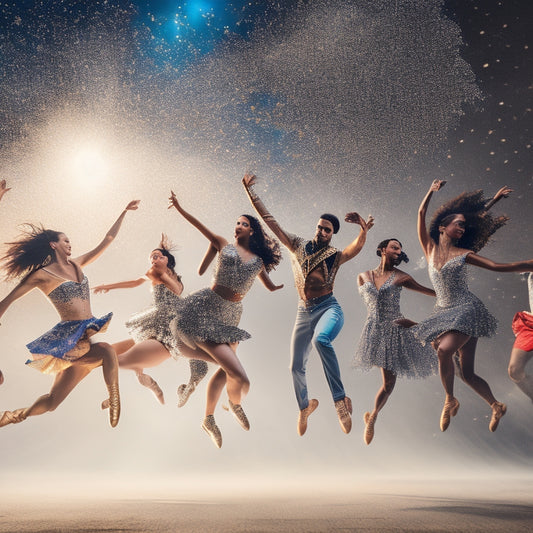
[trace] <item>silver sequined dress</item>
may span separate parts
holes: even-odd
[[[218,344],[238,342],[250,338],[249,333],[237,327],[240,321],[242,310],[242,302],[234,302],[226,300],[209,288],[205,288],[195,292],[182,299],[177,318],[172,326],[176,334],[190,346],[194,348],[197,342],[211,341]],[[243,295],[250,289],[256,277],[264,266],[262,261],[257,255],[248,261],[242,260],[234,244],[227,244],[219,253],[213,280],[215,284],[229,288],[235,293]]]
[[[401,377],[422,378],[435,374],[438,368],[436,353],[430,345],[423,346],[415,337],[410,329],[395,325],[392,321],[403,317],[400,310],[400,298],[402,287],[393,283],[397,272],[393,272],[383,285],[378,290],[373,282],[368,281],[359,287],[359,291],[367,308],[368,313],[353,361],[355,367],[367,370],[375,366],[386,369]]]
[[[433,312],[428,318],[422,321],[411,329],[417,338],[424,343],[431,342],[444,333],[451,331],[457,331],[473,337],[480,337],[491,336],[496,332],[497,321],[488,311],[482,302],[474,294],[469,291],[467,283],[467,266],[465,259],[469,252],[450,259],[438,271],[432,264],[428,264],[429,275],[437,296],[437,302]]]
[[[173,358],[177,359],[180,355],[178,347],[178,342],[175,336],[170,329],[170,324],[176,316],[183,299],[163,284],[156,284],[151,287],[153,302],[152,307],[135,314],[126,322],[126,326],[131,336],[136,343],[150,339],[155,339],[165,346]]]

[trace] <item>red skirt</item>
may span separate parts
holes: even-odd
[[[522,312],[517,312],[514,317],[512,323],[512,328],[516,338],[513,347],[525,351],[533,351],[533,314],[524,311]]]

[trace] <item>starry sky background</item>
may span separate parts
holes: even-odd
[[[461,383],[456,386],[462,409],[445,435],[437,429],[443,395],[438,377],[419,382],[401,380],[380,418],[372,446],[364,446],[362,414],[371,407],[379,382],[378,371],[360,374],[349,367],[365,313],[356,290],[356,273],[376,266],[375,245],[385,237],[398,237],[412,261],[404,268],[423,284],[429,283],[416,235],[416,208],[434,177],[449,181],[430,206],[468,189],[484,188],[489,196],[505,184],[516,191],[494,209],[512,217],[482,254],[500,261],[533,257],[531,242],[531,56],[528,27],[532,11],[527,1],[349,0],[215,2],[210,0],[133,2],[113,0],[93,2],[67,1],[4,1],[0,7],[0,155],[2,175],[13,188],[1,203],[2,240],[12,240],[22,222],[39,222],[70,235],[76,255],[95,245],[130,198],[141,198],[142,209],[128,215],[117,241],[87,272],[93,284],[136,278],[147,270],[147,257],[164,230],[178,246],[178,269],[184,275],[186,293],[209,283],[194,273],[206,244],[199,234],[165,207],[172,187],[190,210],[215,231],[230,239],[235,217],[251,210],[239,182],[246,169],[260,176],[258,191],[284,228],[309,238],[322,211],[372,213],[377,220],[363,253],[339,272],[335,291],[345,310],[346,324],[336,343],[346,389],[355,404],[354,429],[348,437],[341,433],[316,355],[309,367],[310,390],[322,402],[304,439],[295,434],[297,411],[288,369],[288,344],[297,300],[287,259],[272,276],[286,288],[271,295],[258,285],[247,296],[242,324],[254,337],[238,349],[253,385],[246,403],[253,430],[246,435],[222,411],[216,416],[226,441],[218,452],[199,428],[203,412],[203,385],[183,410],[175,406],[174,388],[187,376],[187,364],[170,361],[151,372],[165,389],[167,404],[161,408],[127,371],[121,375],[124,412],[119,427],[111,432],[98,406],[105,393],[101,377],[94,372],[56,412],[2,430],[3,446],[11,459],[1,475],[60,478],[78,470],[87,479],[104,471],[125,480],[134,468],[149,480],[180,475],[199,485],[219,475],[265,480],[276,474],[351,481],[377,475],[447,475],[452,471],[488,473],[495,466],[520,470],[531,465],[531,402],[507,379],[506,368],[513,337],[509,325],[515,311],[528,308],[526,282],[519,276],[472,270],[471,286],[501,322],[496,338],[478,344],[477,368],[510,411],[495,435],[487,431],[489,408]],[[25,344],[55,324],[54,310],[37,292],[16,303],[2,319],[2,409],[25,405],[49,388],[50,378],[24,368]],[[150,292],[143,288],[92,297],[95,315],[113,310],[116,316],[104,340],[113,342],[128,336],[123,324],[130,314],[150,304]],[[430,298],[405,293],[402,306],[406,315],[418,320],[432,310]],[[356,232],[345,225],[335,240],[339,248],[348,244]]]

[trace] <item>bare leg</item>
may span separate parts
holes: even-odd
[[[11,412],[9,411],[4,412],[1,418],[0,427],[9,423],[18,423],[30,416],[36,416],[53,411],[58,407],[81,380],[89,374],[91,370],[90,366],[76,364],[56,374],[55,380],[49,393],[38,398],[30,407],[16,410]]]
[[[367,445],[372,441],[374,434],[374,426],[378,416],[379,411],[383,408],[392,392],[396,382],[396,375],[387,369],[381,368],[382,373],[383,383],[376,396],[374,409],[371,413],[367,412],[365,413],[364,418],[365,425],[364,440]]]
[[[213,375],[209,381],[207,388],[206,408],[205,413],[206,416],[213,415],[217,404],[220,398],[222,392],[226,384],[226,375],[225,371],[220,367]]]
[[[488,383],[474,372],[475,352],[477,342],[477,338],[471,338],[458,350],[461,373],[459,377],[467,384],[491,406],[492,414],[489,424],[489,431],[494,432],[498,426],[501,417],[505,415],[507,408],[505,404],[497,401],[492,392]]]
[[[470,340],[470,336],[464,334],[456,331],[450,331],[440,336],[433,344],[437,351],[441,381],[445,390],[446,396],[440,420],[440,427],[442,432],[448,428],[451,418],[457,414],[459,407],[459,403],[453,394],[454,388],[454,374],[455,368],[453,358],[454,354],[464,345]],[[474,344],[474,352],[475,350],[475,342]]]
[[[108,389],[109,397],[109,405],[110,409],[109,416],[110,424],[113,428],[118,424],[120,413],[120,400],[118,382],[118,360],[115,352],[112,346],[107,343],[100,342],[92,345],[88,353],[81,358],[85,364],[92,365],[91,369],[97,366],[102,366],[104,380]]]
[[[232,348],[227,344],[218,344],[207,342],[199,344],[200,348],[210,355],[221,368],[223,368],[227,376],[227,382],[226,387],[229,399],[234,404],[241,404],[241,400],[247,393],[250,387],[250,383],[243,367]]]
[[[514,383],[533,401],[533,376],[526,374],[525,369],[526,366],[533,356],[533,352],[521,350],[517,348],[513,348],[511,353],[508,370],[509,376]]]
[[[474,372],[475,353],[477,342],[477,338],[470,338],[458,351],[459,355],[461,374],[461,379],[468,385],[490,405],[492,405],[496,400],[492,393],[490,387],[486,381]]]

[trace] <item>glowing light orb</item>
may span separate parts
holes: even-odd
[[[99,149],[91,146],[84,146],[75,151],[71,161],[71,168],[72,176],[79,181],[85,183],[97,181],[100,181],[108,177],[109,173],[109,166]]]

